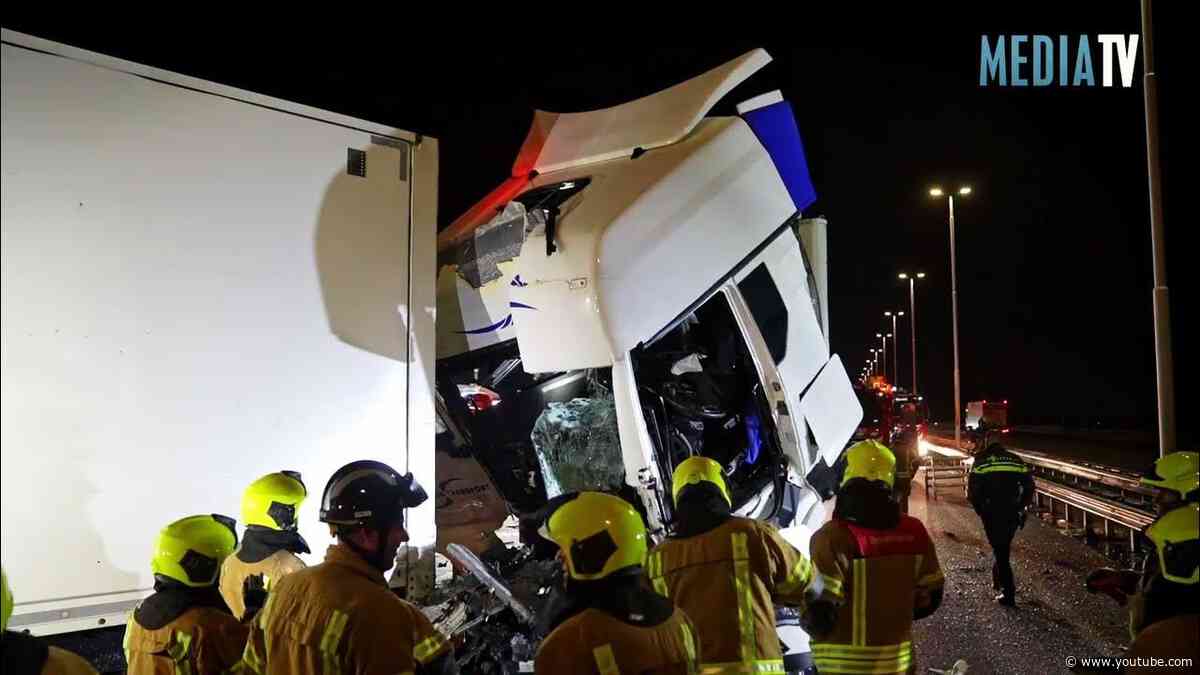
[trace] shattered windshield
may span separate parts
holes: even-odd
[[[595,384],[590,388],[589,397],[578,397],[566,402],[550,402],[534,424],[531,438],[543,476],[547,497],[552,498],[564,493],[585,490],[619,490],[625,481],[624,463],[620,447],[615,401],[612,393]]]

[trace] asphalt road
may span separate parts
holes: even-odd
[[[934,615],[917,623],[914,635],[920,674],[932,667],[948,670],[957,659],[965,659],[972,675],[983,673],[1067,673],[1067,657],[1121,656],[1128,641],[1126,611],[1106,596],[1088,594],[1083,581],[1091,569],[1112,565],[1102,554],[1064,535],[1053,526],[1031,518],[1014,540],[1013,563],[1018,589],[1016,609],[996,605],[991,584],[991,553],[979,520],[962,497],[926,500],[922,472],[915,478],[909,512],[923,521],[934,539],[947,582],[943,605]]]

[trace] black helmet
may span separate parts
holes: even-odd
[[[429,497],[411,474],[401,475],[389,466],[378,461],[360,460],[343,466],[329,480],[324,490],[319,517],[320,521],[334,525],[386,527],[401,519],[403,509],[419,506]]]

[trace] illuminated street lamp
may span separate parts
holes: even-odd
[[[945,193],[940,187],[934,187],[928,192],[933,198],[940,198],[945,195],[948,203],[951,263],[952,309],[954,364],[955,416],[955,436],[956,448],[961,446],[961,381],[959,361],[959,354],[956,269],[955,220],[954,222],[954,195]],[[968,186],[963,186],[958,189],[958,194],[964,197],[972,193],[972,189]]]

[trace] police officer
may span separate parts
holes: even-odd
[[[554,510],[539,533],[559,546],[567,577],[567,593],[571,599],[570,608],[558,615],[558,624],[540,645],[535,662],[536,673],[696,673],[698,668],[697,635],[694,625],[678,607],[643,583],[642,566],[647,550],[647,538],[642,518],[630,504],[617,496],[596,492],[582,492],[569,497]]]
[[[1033,479],[1028,466],[1022,460],[999,443],[992,443],[975,456],[968,484],[968,497],[974,509],[981,519],[988,540],[994,552],[993,589],[1001,592],[995,599],[1004,606],[1015,606],[1015,583],[1010,558],[1012,540],[1018,530],[1024,527],[1027,510],[1035,496]]]
[[[856,444],[846,451],[847,464],[832,518],[813,535],[811,542],[812,559],[825,576],[827,585],[845,603],[830,635],[814,638],[813,653],[819,673],[910,673],[915,664],[912,640],[912,621],[931,615],[941,603],[945,581],[932,540],[920,520],[903,514],[893,496],[896,460],[889,448],[870,439]]]
[[[673,534],[651,552],[647,560],[647,574],[655,590],[673,600],[693,620],[699,633],[701,670],[705,673],[783,673],[785,666],[775,625],[775,603],[802,608],[801,623],[811,636],[822,635],[833,627],[837,612],[837,601],[826,593],[821,572],[767,523],[731,515],[731,499],[718,462],[695,455],[680,463],[672,477],[677,520]]]
[[[247,629],[230,612],[216,587],[221,563],[236,547],[235,520],[215,514],[185,517],[170,524],[161,531],[157,539],[151,565],[155,580],[155,592],[136,606],[127,624],[124,642],[129,675],[172,675],[176,673],[223,673],[238,663],[246,641]]]
[[[242,515],[246,528],[242,541],[234,553],[226,558],[221,569],[220,588],[222,596],[236,617],[243,620],[247,614],[246,590],[251,590],[250,614],[259,608],[271,583],[306,566],[297,554],[310,553],[308,545],[298,531],[297,513],[308,493],[299,473],[292,471],[281,471],[263,476],[255,481],[245,490],[242,501]],[[264,591],[256,595],[253,590]]]
[[[0,639],[0,663],[2,672],[6,675],[96,675],[97,671],[81,657],[64,649],[46,645],[41,639],[24,632],[7,632],[7,625],[13,611],[13,598],[8,582],[6,573],[0,568],[0,581],[2,588],[0,599],[0,631],[3,635]]]
[[[343,672],[361,675],[392,675],[396,673],[457,673],[452,648],[419,609],[390,592],[384,574],[390,567],[400,546],[409,539],[404,527],[404,510],[422,504],[428,497],[410,474],[402,475],[382,462],[363,460],[344,465],[329,480],[323,494],[320,516],[338,540],[327,551],[324,562],[273,581],[265,605],[253,621],[243,660],[250,672],[274,675],[300,675]]]

